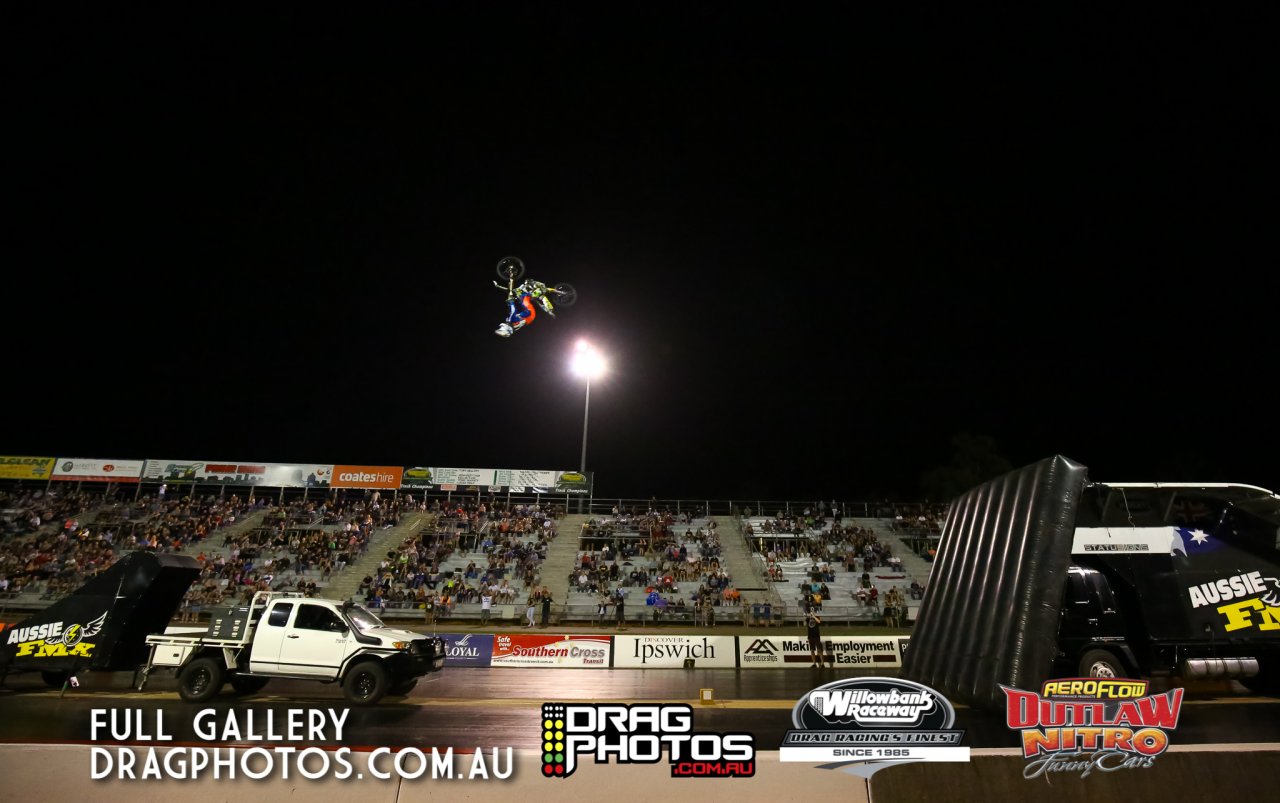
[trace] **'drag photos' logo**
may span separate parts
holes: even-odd
[[[899,764],[925,761],[966,762],[970,761],[970,749],[960,745],[965,731],[954,729],[955,713],[949,701],[931,688],[914,682],[895,678],[865,677],[836,681],[813,689],[796,703],[792,717],[794,729],[787,732],[779,751],[780,761],[821,762],[819,769],[837,769],[866,778],[881,769]]]
[[[545,777],[564,778],[574,774],[579,754],[594,756],[596,763],[657,764],[666,756],[673,777],[752,777],[755,770],[754,737],[748,733],[693,732],[692,727],[692,707],[684,704],[582,704],[551,702],[542,705],[542,772]]]
[[[1052,680],[1044,683],[1039,693],[1001,686],[1006,695],[1008,728],[1021,731],[1023,756],[1027,761],[1023,774],[1025,778],[1049,777],[1052,772],[1076,772],[1086,778],[1095,770],[1102,772],[1150,768],[1169,745],[1168,733],[1176,728],[1184,689],[1178,688],[1163,694],[1147,695],[1147,681],[1115,678],[1077,678]]]

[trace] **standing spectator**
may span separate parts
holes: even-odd
[[[608,606],[611,600],[610,595],[606,592],[602,592],[597,607],[596,624],[603,626],[605,622],[608,610]]]
[[[489,623],[493,599],[491,592],[487,587],[481,594],[480,600],[481,606],[481,615],[480,622],[481,626],[485,626]]]
[[[542,605],[541,620],[541,627],[548,627],[551,612],[551,608],[553,600],[549,588],[543,586],[541,590],[541,601]]]
[[[528,623],[523,626],[531,628],[535,626],[535,614],[538,597],[538,592],[535,590],[531,590],[527,599],[526,606],[526,617]]]
[[[623,589],[617,589],[615,596],[616,622],[619,629],[625,629],[625,615],[624,611],[625,603],[625,594]]]
[[[811,609],[806,615],[805,620],[808,642],[813,662],[810,667],[815,668],[820,666],[823,661],[823,650],[820,630],[821,618]],[[833,665],[835,656],[830,656]]]

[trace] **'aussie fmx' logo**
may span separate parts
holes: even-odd
[[[657,764],[665,760],[671,766],[671,777],[752,777],[755,769],[754,737],[748,733],[693,732],[692,727],[692,707],[683,704],[600,704],[544,703],[542,707],[542,772],[545,777],[563,778],[572,775],[576,769],[579,754],[594,756],[596,763]]]
[[[1280,629],[1280,578],[1263,576],[1260,571],[1253,571],[1233,575],[1187,588],[1192,609],[1208,606],[1223,617],[1220,621],[1227,632],[1248,628],[1256,628],[1263,631]]]
[[[822,769],[839,769],[863,777],[869,777],[878,770],[899,764],[926,761],[969,762],[969,748],[960,745],[965,731],[953,728],[956,713],[947,699],[927,686],[898,678],[863,677],[837,681],[813,689],[796,703],[792,716],[794,729],[787,732],[779,751],[780,761],[819,763]]]
[[[1027,762],[1023,773],[1025,778],[1049,778],[1052,773],[1070,772],[1086,778],[1096,770],[1103,773],[1124,769],[1149,769],[1169,745],[1168,734],[1177,727],[1183,693],[1181,688],[1162,694],[1147,695],[1147,681],[1113,678],[1072,678],[1046,681],[1039,693],[1001,686],[1007,697],[1007,727],[1021,732],[1023,755]]]
[[[101,616],[85,624],[76,623],[64,627],[63,621],[11,628],[6,644],[18,646],[14,657],[28,656],[38,658],[64,657],[68,656],[91,657],[96,644],[88,641],[102,631],[108,612],[104,612]]]

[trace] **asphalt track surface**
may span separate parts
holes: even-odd
[[[91,709],[133,709],[141,712],[142,726],[122,739],[97,738],[96,743],[149,744],[142,735],[155,735],[157,710],[172,744],[264,745],[248,734],[265,735],[269,712],[280,731],[289,709],[349,709],[342,743],[351,747],[374,746],[469,749],[493,746],[538,749],[541,739],[541,704],[550,701],[685,703],[692,705],[697,731],[746,731],[755,735],[757,750],[775,750],[791,725],[791,712],[797,700],[814,687],[840,678],[892,672],[820,669],[743,670],[735,669],[563,669],[458,667],[424,678],[407,697],[390,697],[374,707],[349,707],[337,686],[275,679],[259,694],[237,698],[228,689],[207,704],[187,704],[178,699],[174,677],[161,671],[152,675],[145,692],[132,691],[130,673],[85,673],[80,688],[48,689],[35,674],[12,675],[0,690],[0,743],[82,743],[90,741]],[[1254,696],[1231,681],[1189,685],[1174,740],[1178,744],[1280,743],[1280,698]],[[966,730],[965,744],[972,747],[1015,747],[1018,735],[1006,727],[1002,715],[957,706],[957,727]],[[244,734],[209,742],[196,734],[192,721],[197,710],[213,708],[219,723],[234,709]],[[700,704],[700,689],[713,689],[714,704]]]

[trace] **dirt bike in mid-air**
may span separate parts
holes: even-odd
[[[522,280],[525,273],[525,266],[518,257],[510,256],[498,261],[497,272],[502,283],[495,281],[494,286],[507,291],[508,316],[498,327],[495,333],[503,337],[509,337],[516,331],[533,322],[539,308],[554,319],[556,306],[569,307],[577,300],[577,291],[572,285],[565,283],[550,285],[531,279]]]

